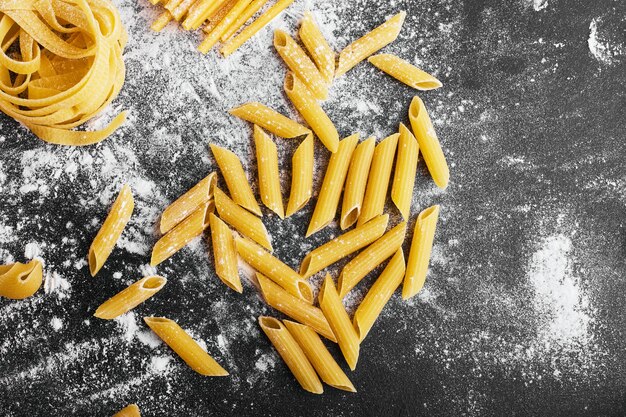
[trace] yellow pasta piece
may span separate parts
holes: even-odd
[[[328,91],[326,86],[326,82],[315,65],[300,46],[284,31],[277,29],[274,33],[274,47],[287,65],[296,76],[304,82],[309,90],[317,100],[326,100],[328,97]]]
[[[343,355],[351,370],[355,370],[359,354],[359,338],[355,330],[337,292],[331,277],[327,274],[318,296],[319,305],[327,319],[330,326],[337,340]]]
[[[5,265],[0,265],[0,296],[17,300],[26,298],[32,296],[41,286],[43,278],[43,269],[40,260],[32,260],[25,264],[19,262]]]
[[[257,125],[266,130],[280,137],[287,138],[294,138],[312,133],[309,129],[258,102],[250,102],[229,111],[233,115]]]
[[[379,54],[368,58],[368,61],[379,69],[407,85],[415,89],[425,91],[439,88],[443,85],[438,79],[414,66],[408,62],[392,54]]]
[[[126,407],[115,414],[113,417],[141,417],[140,411],[139,407],[135,404],[131,404]]]
[[[309,277],[320,271],[330,265],[358,250],[372,243],[382,236],[387,226],[389,218],[389,214],[384,214],[373,219],[365,224],[358,227],[335,238],[310,252],[303,260],[300,267],[300,275],[305,278]]]
[[[150,265],[154,266],[158,265],[173,255],[189,243],[195,238],[201,235],[210,225],[209,216],[215,209],[215,202],[209,201],[195,210],[194,212],[157,241],[153,249],[151,257]]]
[[[164,29],[167,24],[173,19],[173,16],[171,12],[165,9],[153,23],[152,22],[151,29],[156,32],[159,32]]]
[[[419,144],[420,150],[430,173],[435,183],[439,188],[444,189],[447,187],[449,180],[449,169],[446,160],[436,133],[434,129],[430,118],[422,100],[416,96],[412,100],[409,110],[409,119],[415,136]]]
[[[437,204],[424,210],[418,215],[415,227],[408,259],[407,264],[402,293],[402,298],[406,300],[412,297],[418,293],[424,285],[425,281],[432,249],[440,207]]]
[[[262,202],[271,210],[277,214],[281,219],[284,218],[284,210],[280,185],[280,178],[278,166],[278,157],[276,145],[268,135],[260,128],[254,124],[254,136],[256,151],[258,169],[259,189]]]
[[[357,222],[358,226],[383,213],[384,209],[391,172],[396,151],[399,134],[395,134],[386,138],[377,145],[374,152],[370,169],[370,173],[362,205],[362,209]]]
[[[248,6],[243,13],[238,16],[237,18],[229,27],[221,37],[220,40],[223,42],[227,41],[234,34],[268,1],[266,0],[253,0]]]
[[[160,230],[162,234],[166,233],[192,213],[200,206],[212,199],[213,195],[213,188],[215,187],[217,179],[216,173],[212,172],[206,177],[168,206],[162,213],[160,223]]]
[[[323,387],[314,369],[304,353],[294,338],[282,323],[273,317],[262,316],[258,318],[260,326],[303,389],[314,394],[319,394],[323,393]]]
[[[266,277],[257,272],[256,276],[263,296],[268,305],[275,309],[296,320],[309,326],[321,335],[334,342],[337,341],[324,315],[320,309],[290,294],[278,285]]]
[[[270,251],[273,250],[268,232],[263,223],[259,218],[236,204],[222,191],[217,186],[214,193],[215,197],[215,202],[219,217],[238,231],[261,245]]]
[[[89,267],[91,275],[95,276],[102,267],[115,246],[132,214],[134,207],[134,201],[130,187],[128,185],[124,185],[112,207],[108,215],[92,243],[88,255]]]
[[[177,22],[181,20],[188,12],[191,7],[196,1],[197,0],[183,0],[176,8],[171,11],[172,16]]]
[[[250,24],[239,33],[239,34],[223,45],[220,51],[225,57],[229,56],[248,40],[258,32],[277,16],[295,0],[278,0],[275,4]]]
[[[406,222],[402,222],[393,228],[380,238],[365,249],[349,262],[343,269],[338,280],[338,288],[339,294],[342,299],[346,296],[348,292],[356,286],[366,275],[383,262],[394,254],[401,246],[404,241],[406,230]]]
[[[372,137],[360,143],[356,148],[351,159],[345,185],[340,224],[341,229],[344,230],[356,223],[360,214],[373,155],[375,147],[375,139]]]
[[[383,308],[401,283],[405,272],[405,263],[403,253],[399,248],[387,266],[372,286],[354,314],[353,319],[353,324],[361,342],[363,341],[375,322]]]
[[[302,81],[291,72],[288,72],[285,79],[284,86],[284,90],[292,103],[321,141],[331,153],[336,153],[339,142],[339,135],[334,125],[328,116],[317,102],[315,98]]]
[[[145,323],[190,367],[197,373],[207,376],[227,376],[228,372],[221,367],[208,353],[204,351],[196,341],[190,336],[176,323],[172,320],[162,317],[144,317]]]
[[[191,6],[185,19],[182,24],[183,28],[186,30],[196,30],[201,26],[203,22],[220,9],[227,0],[199,0]]]
[[[331,155],[314,211],[307,230],[306,238],[324,228],[334,220],[340,199],[342,190],[347,174],[352,155],[355,149],[359,139],[359,134],[354,134],[342,140],[339,144],[337,152]]]
[[[163,288],[167,281],[164,277],[154,275],[146,277],[139,280],[109,299],[99,306],[94,315],[100,319],[111,320],[131,310],[154,295]]]
[[[245,8],[250,4],[251,0],[238,0],[232,8],[207,36],[205,38],[199,46],[198,50],[205,54],[218,42],[220,38],[228,29],[232,23],[234,23],[237,17],[244,12]]]
[[[227,0],[223,5],[208,18],[207,23],[202,29],[204,33],[210,34],[219,24],[233,8],[236,4],[238,0]]]
[[[409,216],[418,161],[419,147],[417,140],[405,125],[401,122],[399,130],[398,153],[391,194],[392,200],[402,215],[403,219],[407,220]]]
[[[288,217],[300,210],[307,204],[311,197],[312,192],[314,165],[314,140],[312,134],[309,134],[296,150],[292,158],[292,179],[289,200],[287,208],[286,215]]]
[[[181,4],[183,0],[169,0],[165,2],[164,3],[163,5],[165,9],[171,12],[175,9]]]
[[[225,180],[233,201],[237,204],[262,217],[261,210],[255,198],[240,160],[234,153],[224,148],[211,144],[210,147],[222,174]]]
[[[399,34],[406,16],[406,12],[402,11],[359,39],[353,42],[340,52],[336,72],[337,77],[344,74],[366,58],[378,51],[395,40]]]
[[[331,84],[333,80],[335,71],[335,53],[328,44],[316,23],[311,12],[307,11],[304,15],[299,31],[300,38],[305,47],[313,59],[317,67],[327,84]]]
[[[303,351],[322,381],[338,389],[351,392],[357,392],[349,379],[339,366],[323,343],[317,333],[309,326],[288,320],[284,320],[283,323]]]
[[[238,258],[233,236],[231,231],[225,223],[211,212],[210,217],[210,225],[214,257],[215,269],[218,276],[225,285],[242,294],[243,289],[239,275],[238,268]]]

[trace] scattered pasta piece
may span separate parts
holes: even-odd
[[[432,249],[436,226],[440,209],[438,205],[434,205],[424,210],[417,217],[409,255],[407,262],[407,268],[402,293],[402,298],[406,300],[412,297],[418,293],[424,285],[425,281]]]
[[[357,145],[352,156],[345,184],[345,188],[340,223],[341,230],[344,230],[356,223],[360,215],[372,159],[375,148],[375,138],[371,137]]]
[[[243,12],[237,18],[230,26],[226,32],[222,36],[220,40],[223,42],[227,41],[230,38],[262,7],[269,0],[253,0]]]
[[[210,215],[210,227],[211,231],[215,270],[218,276],[222,281],[226,285],[237,292],[242,293],[243,289],[239,275],[238,268],[238,262],[237,253],[232,232],[224,222],[212,213]]]
[[[43,267],[39,260],[34,259],[25,264],[19,262],[5,265],[0,265],[0,296],[17,300],[26,298],[32,296],[41,286],[43,278]]]
[[[285,217],[289,217],[304,207],[310,199],[312,194],[312,190],[314,169],[314,140],[312,134],[309,134],[296,150],[292,158],[292,178],[290,194]]]
[[[331,84],[334,78],[335,70],[335,53],[328,44],[316,23],[311,12],[306,11],[299,30],[299,35],[302,42],[314,61],[317,67],[327,84]]]
[[[288,138],[294,138],[309,134],[312,132],[307,128],[279,113],[258,102],[251,102],[230,110],[229,112],[235,116],[257,125],[279,137]]]
[[[408,62],[392,54],[379,54],[368,58],[368,61],[379,69],[407,85],[415,89],[425,91],[439,88],[443,85],[438,79],[414,66]]]
[[[259,188],[261,199],[265,206],[277,214],[281,219],[284,218],[284,209],[280,184],[280,177],[278,163],[278,157],[276,144],[272,140],[263,130],[254,124],[254,137],[256,152],[258,170]]]
[[[162,213],[160,223],[160,229],[161,233],[165,234],[196,210],[197,208],[211,200],[213,196],[213,190],[216,184],[217,178],[215,172],[210,174],[168,206]]]
[[[131,404],[126,407],[115,414],[113,417],[141,417],[140,411],[139,407],[135,404]]]
[[[143,278],[129,286],[100,305],[94,314],[95,317],[107,320],[111,320],[131,310],[154,295],[163,288],[167,281],[165,278],[156,275]]]
[[[418,162],[419,146],[414,136],[402,122],[399,129],[398,150],[391,194],[392,200],[402,215],[404,220],[408,220],[413,193],[417,166]]]

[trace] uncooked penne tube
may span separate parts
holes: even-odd
[[[105,263],[122,233],[132,214],[134,207],[134,201],[130,187],[128,185],[124,185],[110,210],[108,215],[90,246],[88,258],[91,276],[95,276]]]
[[[323,387],[313,367],[296,341],[284,325],[278,320],[274,318],[265,316],[260,316],[259,321],[260,326],[273,345],[303,389],[312,393],[317,394],[323,393]]]
[[[213,189],[215,186],[217,178],[216,173],[212,172],[206,177],[177,199],[166,208],[161,215],[160,230],[162,234],[166,233],[192,213],[199,207],[213,198]]]
[[[411,87],[423,91],[436,89],[441,87],[442,83],[437,79],[431,75],[423,71],[406,61],[392,54],[379,54],[368,58],[368,61],[382,71]]]
[[[327,84],[331,84],[333,80],[335,71],[335,53],[328,44],[316,23],[311,12],[306,11],[299,30],[300,39],[313,59],[317,67]]]
[[[41,286],[43,278],[43,267],[39,260],[34,259],[25,264],[19,262],[5,265],[0,265],[0,297],[4,297],[17,300],[26,298],[32,296]]]
[[[225,43],[234,34],[268,1],[266,0],[253,0],[247,7],[228,28],[221,37],[220,40]]]
[[[440,207],[437,204],[424,210],[418,215],[415,227],[408,259],[407,260],[407,268],[402,291],[402,298],[406,300],[412,297],[418,293],[424,285],[425,281],[432,249]]]
[[[233,115],[247,121],[257,125],[266,130],[280,137],[287,138],[294,138],[312,133],[309,129],[266,106],[257,102],[250,102],[229,111]]]
[[[308,134],[304,141],[297,148],[292,158],[292,176],[290,194],[286,212],[286,216],[288,217],[300,210],[307,204],[311,197],[312,193],[314,166],[314,139],[312,134]]]
[[[343,269],[338,279],[338,288],[339,294],[342,299],[370,272],[384,261],[393,255],[403,244],[406,232],[406,222],[402,222],[387,232],[380,238],[365,249],[349,262]]]
[[[184,361],[195,371],[200,374],[207,376],[227,376],[228,372],[221,367],[208,353],[204,351],[200,345],[174,321],[163,317],[144,317],[145,323]]]
[[[331,155],[324,177],[323,183],[319,193],[315,208],[307,230],[306,238],[327,226],[335,218],[343,187],[347,174],[353,152],[359,139],[359,134],[354,134],[342,140],[339,144],[337,152]]]
[[[251,0],[238,0],[224,17],[219,22],[213,29],[204,39],[197,49],[204,54],[205,54],[216,45],[222,35],[227,31],[231,24],[233,24],[239,15],[243,13],[247,6],[250,4]]]
[[[363,341],[375,322],[383,308],[389,300],[394,292],[400,285],[405,272],[405,263],[403,254],[400,248],[392,258],[392,259],[372,286],[354,314],[353,319],[353,324],[361,342]]]
[[[135,404],[131,404],[126,407],[115,414],[113,417],[141,417],[140,411],[139,407]]]
[[[419,144],[420,150],[430,173],[435,183],[439,188],[444,189],[447,187],[449,180],[449,168],[436,133],[434,129],[430,118],[422,100],[416,96],[412,100],[409,110],[409,119],[415,136]]]
[[[382,236],[387,226],[389,218],[389,214],[384,214],[373,219],[369,222],[339,236],[317,248],[312,251],[303,259],[300,269],[300,275],[305,278],[308,278],[321,270],[356,251],[372,243]]]
[[[199,0],[191,6],[186,18],[182,23],[183,28],[186,30],[195,30],[199,28],[206,19],[207,19],[223,5],[228,0]]]
[[[402,215],[403,219],[407,220],[410,214],[410,209],[412,198],[418,161],[419,147],[417,140],[405,125],[401,123],[399,129],[399,136],[396,166],[394,174],[391,196],[392,200]]]
[[[164,277],[154,275],[143,278],[129,286],[100,305],[94,314],[95,317],[107,320],[111,320],[131,310],[154,295],[163,288],[167,281]]]
[[[284,212],[281,189],[280,188],[280,178],[278,166],[278,160],[277,147],[271,138],[258,126],[254,124],[254,136],[258,169],[259,189],[261,200],[265,206],[277,214],[281,219],[284,218]]]
[[[284,89],[291,102],[327,149],[332,153],[336,153],[339,142],[339,135],[335,126],[306,86],[294,73],[288,72],[285,79],[284,85]]]
[[[357,392],[350,380],[339,366],[323,343],[321,339],[315,331],[309,326],[288,320],[284,320],[283,323],[303,351],[322,381],[338,389],[351,392]]]
[[[377,145],[374,151],[367,184],[362,206],[361,212],[357,221],[358,226],[383,213],[384,208],[387,196],[387,192],[397,146],[399,134],[395,134],[386,138]]]
[[[278,285],[266,277],[257,272],[256,276],[263,296],[268,305],[275,309],[296,320],[309,326],[321,335],[334,342],[337,341],[322,311],[318,308],[290,294]]]
[[[334,285],[332,278],[327,274],[318,296],[319,305],[327,319],[330,326],[337,339],[338,343],[343,355],[351,370],[355,370],[359,354],[359,338],[341,301]]]
[[[151,257],[150,265],[154,266],[158,265],[173,255],[185,246],[195,238],[201,235],[205,229],[209,227],[209,215],[214,211],[215,206],[213,201],[209,201],[197,209],[189,216],[181,222],[165,235],[158,240],[153,249]]]
[[[222,282],[235,291],[242,293],[243,289],[239,275],[238,268],[238,258],[233,236],[231,231],[227,225],[220,219],[212,213],[210,215],[210,225],[214,257],[215,271]]]
[[[170,11],[166,10],[164,10],[155,21],[151,24],[151,29],[156,32],[160,32],[173,18],[173,16]]]
[[[340,224],[341,229],[344,230],[356,223],[360,214],[373,155],[375,147],[375,139],[372,137],[360,143],[355,149],[351,159],[345,185]]]

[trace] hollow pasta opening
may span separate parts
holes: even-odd
[[[309,302],[313,302],[313,294],[312,290],[309,285],[305,282],[299,282],[298,285],[298,289],[300,293],[305,300]]]
[[[272,330],[279,330],[281,329],[281,325],[280,321],[272,317],[271,317],[264,316],[259,318],[259,322],[261,326]]]
[[[341,226],[342,230],[347,228],[352,225],[356,222],[359,216],[360,212],[360,206],[359,208],[358,206],[351,209],[342,220],[341,222]]]
[[[284,85],[285,90],[290,92],[293,91],[295,82],[294,75],[290,72],[286,74]]]
[[[428,217],[434,214],[439,211],[439,207],[438,205],[434,205],[422,211],[418,216],[418,220],[423,220]]]
[[[303,260],[300,269],[300,275],[305,276],[306,276],[310,267],[311,261],[311,256],[309,253]]]
[[[287,43],[287,37],[285,33],[281,31],[275,31],[274,43],[276,47],[286,47]]]
[[[415,118],[419,117],[420,109],[420,104],[421,100],[417,97],[415,97],[412,101],[409,110],[410,117]]]
[[[209,198],[213,196],[214,189],[217,183],[217,175],[216,177],[215,173],[211,173],[209,177],[209,183],[207,193],[207,195]]]
[[[165,278],[158,276],[153,276],[155,277],[150,277],[145,280],[142,285],[143,288],[148,289],[155,289],[160,288],[164,285],[166,281]]]
[[[89,256],[89,267],[91,275],[94,277],[98,270],[98,264],[97,257],[95,251],[91,250],[90,249]]]

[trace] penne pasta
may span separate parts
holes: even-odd
[[[284,320],[283,323],[303,351],[322,381],[338,389],[351,392],[357,392],[349,379],[339,366],[323,343],[321,339],[315,331],[309,326],[288,320]]]
[[[95,317],[107,320],[111,320],[133,309],[140,304],[153,296],[164,287],[167,281],[164,277],[154,275],[143,278],[129,286],[100,305],[94,314]]]
[[[392,42],[397,38],[399,34],[406,16],[406,12],[402,11],[359,39],[353,42],[340,52],[336,72],[336,77],[344,74],[365,59]]]
[[[414,136],[405,125],[401,122],[399,129],[398,152],[391,193],[392,200],[402,215],[403,219],[407,220],[410,214],[410,209],[413,193],[417,166],[418,162],[419,146]]]
[[[102,267],[116,244],[132,214],[134,207],[134,201],[130,187],[128,185],[124,185],[121,190],[108,215],[92,243],[89,250],[88,259],[89,267],[91,275],[95,276]]]
[[[266,0],[253,0],[247,7],[228,28],[221,37],[220,40],[223,42],[227,41],[234,34],[268,1]]]
[[[437,204],[424,210],[418,215],[415,227],[408,259],[407,264],[402,293],[402,298],[406,300],[412,297],[418,293],[424,285],[428,268],[440,208]]]
[[[360,214],[373,155],[375,146],[375,139],[372,137],[360,143],[356,148],[351,159],[345,185],[340,224],[341,229],[344,230],[356,223]]]
[[[374,151],[367,184],[362,206],[361,212],[357,221],[357,225],[363,224],[375,217],[383,213],[384,208],[387,196],[387,192],[396,151],[399,134],[395,134],[386,138],[377,145]]]
[[[205,20],[207,20],[214,13],[220,9],[227,0],[199,0],[190,7],[187,16],[184,21],[183,19],[182,25],[185,30],[195,30],[199,28]]]
[[[215,205],[213,201],[209,201],[197,209],[189,216],[165,235],[158,240],[153,249],[150,264],[152,266],[156,266],[169,258],[189,243],[195,238],[201,235],[205,229],[209,227],[209,215],[215,210]]]
[[[383,308],[401,283],[405,272],[405,263],[402,250],[398,249],[392,259],[372,286],[363,300],[358,307],[353,317],[353,324],[361,342],[363,341],[375,322]]]
[[[221,37],[235,21],[239,15],[241,15],[251,2],[251,0],[238,0],[228,12],[207,35],[197,49],[204,54],[205,54],[217,44]]]
[[[372,243],[382,236],[387,226],[389,218],[389,214],[384,214],[373,219],[369,222],[339,236],[317,248],[312,251],[303,259],[300,269],[300,275],[305,278],[309,277],[320,271],[330,265],[358,250]]]
[[[256,151],[258,169],[259,189],[261,200],[265,206],[277,214],[281,219],[284,218],[284,212],[281,189],[280,188],[280,178],[278,166],[278,157],[276,145],[268,135],[258,126],[254,124],[254,136]]]
[[[224,148],[211,144],[210,147],[226,183],[229,191],[234,202],[250,211],[258,216],[262,216],[262,212],[255,198],[240,160],[234,153]]]
[[[331,84],[333,80],[335,71],[335,53],[328,44],[316,23],[311,12],[306,11],[299,30],[300,39],[311,56],[323,78],[327,84]]]
[[[217,178],[216,173],[212,172],[206,177],[168,206],[162,213],[160,223],[160,230],[162,234],[166,233],[195,211],[199,207],[213,198],[213,188],[215,187]]]
[[[322,229],[334,220],[340,199],[342,190],[347,174],[352,155],[359,139],[359,134],[355,134],[342,140],[339,144],[337,152],[331,155],[326,171],[321,189],[319,193],[316,205],[307,230],[306,237],[308,237]]]
[[[406,222],[402,222],[393,228],[380,238],[365,249],[349,262],[343,269],[338,279],[338,288],[339,294],[342,299],[369,273],[375,268],[395,253],[403,244],[406,232]]]
[[[284,84],[284,89],[291,102],[327,149],[333,154],[337,151],[339,140],[339,135],[334,125],[328,116],[317,102],[315,98],[302,81],[291,72],[287,72]]]
[[[151,329],[155,333],[190,367],[199,374],[207,376],[227,376],[228,372],[221,367],[208,353],[204,351],[200,345],[174,321],[163,317],[144,317],[144,321]]]
[[[296,150],[292,158],[292,178],[290,194],[286,212],[286,216],[288,217],[300,210],[307,204],[311,197],[312,193],[314,166],[314,140],[312,134],[308,134],[305,139]]]
[[[0,297],[5,297],[10,299],[19,300],[32,296],[41,286],[43,278],[43,270],[42,263],[38,260],[34,259],[25,264],[19,262],[5,265],[0,265]]]
[[[408,62],[392,54],[379,54],[368,58],[368,62],[394,78],[415,89],[425,91],[439,88],[443,85],[438,79],[414,66]]]
[[[214,257],[215,271],[222,282],[235,291],[242,293],[243,289],[239,275],[238,266],[238,258],[233,236],[231,231],[227,225],[220,219],[212,213],[210,215],[210,225]]]
[[[115,414],[113,417],[141,417],[140,411],[139,407],[135,404],[131,404],[126,407]]]
[[[445,157],[429,116],[423,102],[419,97],[415,96],[412,101],[409,110],[409,119],[415,136],[419,144],[420,150],[430,173],[435,183],[439,188],[444,189],[447,187],[449,180],[449,169]]]
[[[341,301],[335,287],[331,277],[327,274],[318,296],[319,305],[327,319],[330,326],[337,340],[342,353],[351,370],[355,370],[359,354],[359,338]]]
[[[293,138],[311,134],[310,130],[298,123],[258,102],[250,102],[229,111],[233,115],[247,121],[257,125],[266,130],[280,137],[287,138]]]
[[[151,24],[151,29],[156,32],[160,32],[173,18],[173,16],[170,11],[166,10],[164,10],[155,21]]]
[[[309,326],[318,333],[331,341],[336,342],[335,337],[324,315],[320,309],[290,294],[278,285],[266,277],[257,272],[256,275],[264,299],[271,307],[300,322]]]
[[[258,318],[260,326],[303,389],[314,394],[319,394],[323,393],[323,387],[314,369],[305,354],[296,341],[284,325],[278,320],[273,317],[262,316]]]

